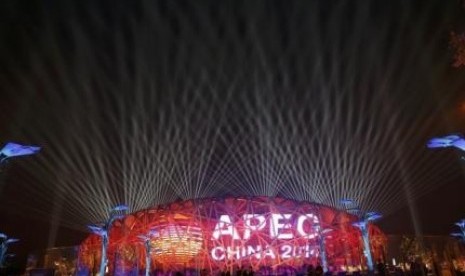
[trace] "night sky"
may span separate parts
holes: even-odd
[[[0,140],[39,145],[43,148],[39,155],[13,160],[3,165],[0,186],[0,231],[22,240],[10,249],[21,256],[51,246],[77,245],[86,236],[85,225],[102,218],[109,207],[124,202],[134,210],[182,198],[219,196],[239,194],[281,196],[314,201],[336,206],[340,197],[355,198],[364,209],[375,209],[386,215],[378,224],[388,234],[417,233],[447,236],[453,229],[453,223],[465,216],[464,190],[464,162],[459,151],[451,149],[428,150],[425,143],[432,137],[465,132],[465,68],[452,67],[454,53],[448,43],[450,31],[465,32],[465,10],[459,1],[132,1],[90,1],[1,1],[0,86]]]

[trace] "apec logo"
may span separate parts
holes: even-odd
[[[278,243],[274,246],[266,244],[257,244],[256,240],[251,240],[252,235],[259,232],[269,237],[269,240],[291,240],[296,238],[300,238],[308,241],[318,237],[318,232],[316,227],[319,223],[318,217],[311,213],[301,215],[273,213],[267,216],[256,214],[243,214],[241,222],[234,222],[229,215],[221,215],[214,228],[211,240],[216,241],[221,240],[221,245],[213,247],[210,253],[212,259],[219,261],[226,259],[239,259],[247,257],[254,257],[258,259],[267,258],[274,259],[278,257],[285,259],[300,257],[307,258],[315,254],[315,250],[307,244],[300,246],[287,243],[282,245]],[[225,245],[225,238],[231,240],[231,244]],[[309,226],[303,227],[307,224]]]

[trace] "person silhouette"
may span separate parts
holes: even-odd
[[[318,263],[315,269],[315,275],[318,276],[322,276],[324,273],[322,266],[319,264]]]
[[[376,267],[377,267],[378,275],[382,276],[386,275],[386,268],[385,264],[380,260],[382,259],[378,259]]]
[[[310,264],[307,269],[307,275],[310,276],[315,276],[315,269],[313,265],[311,264]]]

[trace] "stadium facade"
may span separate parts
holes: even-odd
[[[244,267],[256,270],[275,270],[281,267],[300,268],[310,264],[316,265],[320,263],[320,242],[323,238],[328,264],[331,270],[339,270],[351,267],[362,269],[366,266],[360,230],[351,225],[359,219],[350,213],[323,205],[275,197],[226,197],[180,201],[143,210],[127,215],[123,219],[115,221],[110,232],[110,242],[108,248],[108,271],[112,274],[128,273],[145,269],[146,248],[139,237],[150,235],[151,259],[151,271],[208,271],[212,273]],[[79,270],[98,271],[101,254],[101,241],[99,236],[91,234],[81,244],[79,254]],[[387,236],[375,225],[370,224],[369,228],[371,247],[374,259],[385,259]]]

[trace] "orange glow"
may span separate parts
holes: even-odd
[[[202,232],[200,227],[186,226],[172,224],[165,226],[160,226],[156,228],[157,234],[152,238],[151,245],[155,250],[154,254],[157,261],[163,263],[169,263],[182,265],[186,263],[191,259],[200,253],[203,243]]]
[[[461,113],[465,113],[465,101],[461,103],[459,109]]]

